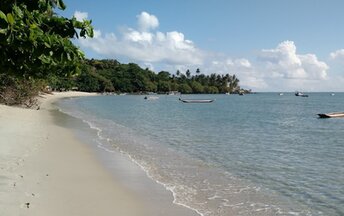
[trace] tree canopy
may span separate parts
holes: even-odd
[[[225,75],[215,74],[215,73],[208,75],[201,74],[200,69],[196,70],[194,75],[190,70],[186,70],[185,74],[178,70],[175,75],[167,71],[162,71],[155,73],[147,68],[143,69],[136,64],[132,63],[126,64],[122,64],[115,60],[100,60],[90,59],[92,60],[87,60],[83,71],[80,76],[75,79],[75,84],[81,91],[97,91],[95,92],[111,91],[135,93],[153,92],[166,93],[170,91],[178,91],[182,93],[189,94],[193,93],[196,94],[208,93],[212,94],[219,93],[238,93],[242,90],[239,85],[239,79],[234,75],[227,74]]]
[[[0,7],[0,75],[3,79],[0,82],[0,100],[4,100],[4,95],[8,86],[15,81],[17,86],[21,80],[47,79],[51,76],[68,77],[79,72],[81,62],[84,58],[84,54],[71,42],[71,38],[80,37],[93,36],[93,29],[89,20],[78,21],[75,17],[69,19],[56,14],[54,10],[64,10],[66,7],[62,0],[1,0]]]

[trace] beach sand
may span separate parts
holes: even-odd
[[[137,192],[124,184],[116,178],[116,173],[110,171],[101,161],[93,149],[76,137],[73,131],[56,123],[56,110],[52,103],[61,98],[68,97],[90,96],[95,94],[75,92],[65,92],[52,95],[43,95],[40,101],[40,110],[25,109],[0,105],[0,215],[12,216],[25,215],[45,216],[64,215],[82,216],[93,215],[149,216],[156,215],[197,215],[192,210],[172,204],[173,197],[168,191],[160,192],[154,200],[154,190],[147,201],[144,196],[139,196]],[[165,196],[164,203],[153,203],[160,200],[159,196]],[[142,182],[152,182],[146,178]]]

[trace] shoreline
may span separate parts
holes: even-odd
[[[73,130],[65,126],[56,124],[56,107],[52,104],[62,98],[70,97],[91,96],[97,95],[93,93],[68,92],[43,95],[40,100],[40,111],[0,105],[0,164],[0,199],[5,201],[0,203],[0,215],[122,215],[135,215],[140,216],[159,215],[166,210],[173,216],[175,211],[180,215],[196,215],[185,208],[176,205],[171,202],[169,206],[161,205],[169,209],[159,209],[159,203],[155,203],[157,198],[147,201],[134,190],[126,185],[116,177],[116,172],[110,170],[101,160],[100,155],[106,153],[97,153],[89,146],[79,139]],[[164,199],[166,203],[173,196],[166,190],[164,194],[156,188],[150,196],[171,196]],[[148,185],[149,181],[140,174],[140,179]],[[156,186],[149,185],[149,190]],[[130,169],[125,166],[120,169]],[[112,162],[111,166],[118,166]]]

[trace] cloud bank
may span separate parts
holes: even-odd
[[[316,55],[312,54],[304,54],[304,55],[296,53],[296,47],[293,41],[283,41],[274,49],[263,49],[259,57],[259,60],[265,63],[266,69],[272,73],[274,77],[275,76],[291,79],[305,79],[322,80],[326,79],[327,75],[327,71],[329,67],[326,63],[318,60]]]
[[[82,47],[89,48],[104,56],[108,57],[117,58],[123,56],[131,60],[136,61],[152,63],[158,63],[162,62],[167,64],[186,65],[201,65],[204,57],[204,52],[196,47],[192,41],[186,39],[183,33],[175,31],[167,32],[165,33],[155,30],[159,25],[158,19],[153,15],[151,15],[146,12],[143,12],[137,16],[138,29],[128,28],[122,29],[118,36],[113,33],[109,33],[103,34],[100,30],[96,30],[95,38],[91,39],[84,39],[80,40],[80,44]]]

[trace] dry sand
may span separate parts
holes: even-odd
[[[56,93],[52,95],[45,95],[41,102],[41,110],[31,110],[0,105],[0,215],[9,216],[29,215],[42,216],[65,215],[81,216],[94,215],[117,215],[132,216],[147,215],[144,203],[129,190],[117,183],[113,177],[99,162],[92,151],[85,145],[76,139],[70,131],[53,123],[51,112],[52,107],[51,103],[55,100],[63,97],[86,96],[91,94],[74,92]]]

